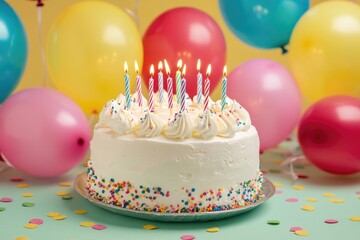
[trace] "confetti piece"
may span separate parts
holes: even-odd
[[[38,227],[38,225],[36,224],[30,223],[28,223],[24,225],[24,227],[30,229],[34,229]]]
[[[153,230],[159,228],[157,226],[150,224],[149,224],[142,227],[146,230]]]
[[[5,207],[0,207],[0,212],[3,211],[5,211]]]
[[[259,170],[264,174],[267,174],[267,171],[263,169]]]
[[[298,202],[298,198],[289,198],[285,200],[288,202],[289,202],[293,203]]]
[[[0,201],[1,202],[11,202],[14,200],[12,198],[8,197],[3,197],[5,198],[1,198]]]
[[[300,208],[303,210],[308,211],[312,211],[316,209],[312,206],[310,205],[309,205],[304,205]]]
[[[56,194],[58,196],[65,196],[70,194],[70,192],[68,191],[57,191]]]
[[[19,178],[11,178],[10,181],[13,182],[21,182],[25,179]]]
[[[29,186],[29,184],[23,183],[19,184],[17,184],[16,187],[19,188],[28,188]]]
[[[180,237],[180,239],[185,240],[191,240],[195,239],[195,236],[191,235],[184,235]]]
[[[61,214],[57,212],[50,212],[46,215],[49,217],[53,218],[54,217],[62,215]]]
[[[330,197],[328,198],[334,197],[334,194],[332,193],[323,193],[322,196],[325,197]]]
[[[349,220],[354,221],[360,221],[360,216],[351,216],[350,215]]]
[[[218,232],[220,229],[217,227],[212,227],[214,228],[209,228],[205,231],[212,233]]]
[[[303,190],[306,188],[304,186],[300,185],[294,185],[292,188],[295,190]]]
[[[65,187],[70,187],[71,185],[71,183],[69,182],[62,182],[58,183],[58,186]]]
[[[269,220],[268,219],[267,224],[272,225],[279,225],[280,223],[280,221],[278,220]]]
[[[303,228],[298,226],[294,226],[296,227],[292,227],[291,226],[290,231],[293,232],[300,230],[303,230]]]
[[[55,220],[63,220],[67,218],[67,216],[63,215],[59,215],[52,218]]]
[[[28,240],[30,239],[24,236],[19,236],[21,237],[18,237],[14,240]]]
[[[86,221],[88,222],[82,222],[81,221],[80,226],[85,227],[91,227],[95,225],[95,224],[96,223],[92,222]]]
[[[22,197],[33,197],[33,193],[24,193],[23,192]]]
[[[277,190],[276,189],[275,194],[280,194],[284,192],[281,190]]]
[[[103,230],[107,228],[106,226],[98,224],[96,224],[92,226],[92,229],[99,230]]]
[[[330,224],[334,224],[338,223],[338,220],[334,219],[328,219],[324,221],[325,223]]]
[[[360,194],[360,191],[357,191],[356,194]]]
[[[304,229],[300,230],[296,230],[295,233],[296,235],[301,236],[305,236],[309,235],[309,232],[306,230],[302,230]]]
[[[40,225],[43,224],[43,220],[39,218],[34,218],[30,220],[29,223]]]
[[[346,201],[343,199],[330,199],[331,202],[336,203],[343,203]]]
[[[303,179],[307,179],[310,177],[306,175],[300,175],[299,173],[298,178]]]
[[[83,215],[83,214],[87,214],[87,210],[79,209],[72,211],[76,214]]]
[[[24,202],[23,201],[22,206],[27,207],[34,207],[35,205],[35,203],[29,202]]]
[[[306,201],[309,202],[316,202],[319,200],[316,198],[306,198]]]
[[[273,183],[273,184],[276,188],[280,188],[283,187],[283,184],[276,182]]]
[[[63,196],[62,199],[65,200],[70,200],[74,197],[70,196]]]

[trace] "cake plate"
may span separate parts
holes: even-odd
[[[143,219],[155,221],[172,222],[188,222],[205,221],[218,220],[238,215],[253,209],[255,208],[269,199],[274,195],[275,191],[275,187],[269,179],[264,178],[263,187],[263,196],[260,200],[253,204],[239,208],[221,211],[208,212],[188,213],[166,213],[144,212],[136,210],[128,209],[112,205],[106,204],[89,196],[86,190],[86,173],[82,173],[77,176],[74,183],[75,190],[83,197],[91,202],[97,206],[107,210],[121,215],[133,217]]]

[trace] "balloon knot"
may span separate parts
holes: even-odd
[[[284,55],[288,53],[288,50],[284,47],[286,46],[282,46],[280,47],[282,51],[282,55]]]
[[[39,7],[43,7],[44,5],[45,4],[41,1],[43,0],[38,0],[36,6]]]

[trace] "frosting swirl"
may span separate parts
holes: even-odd
[[[173,139],[177,139],[178,138],[182,140],[186,138],[191,137],[193,128],[193,124],[189,116],[186,112],[184,112],[178,111],[180,112],[176,113],[173,120],[169,122],[165,129],[165,133],[166,137]]]
[[[236,126],[239,132],[240,131],[245,131],[249,129],[251,125],[251,120],[250,115],[247,110],[240,105],[235,99],[234,102],[231,108],[230,113],[235,117],[236,121]]]
[[[200,116],[197,125],[194,129],[193,135],[196,137],[200,137],[205,139],[209,139],[217,135],[218,131],[217,122],[216,124],[215,115],[211,112],[212,111],[208,109],[208,110],[201,115]]]
[[[134,128],[138,121],[133,114],[126,109],[121,108],[118,112],[114,112],[109,120],[106,125],[106,127],[110,128],[120,135],[128,134],[132,132]]]
[[[120,103],[119,105],[116,100],[112,99],[105,104],[102,110],[99,115],[99,121],[95,126],[95,128],[98,128],[106,125],[109,121],[114,113],[118,111],[120,107]]]
[[[143,118],[140,119],[140,125],[137,131],[137,135],[148,138],[151,137],[155,137],[161,134],[162,131],[164,126],[163,122],[153,113],[148,111]]]
[[[234,116],[227,110],[222,111],[224,112],[220,112],[220,113],[218,116],[218,120],[217,122],[219,130],[218,135],[222,137],[226,137],[228,138],[233,137],[236,133],[236,120]]]

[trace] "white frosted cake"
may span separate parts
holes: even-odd
[[[205,112],[203,98],[199,104],[195,96],[194,101],[186,97],[186,111],[181,111],[174,95],[173,108],[169,111],[166,92],[161,104],[157,93],[154,97],[154,112],[148,111],[147,102],[143,97],[142,102],[143,106],[139,108],[137,95],[133,96],[130,109],[125,107],[125,98],[122,94],[116,99],[108,102],[104,107],[99,117],[99,121],[95,127],[93,138],[91,142],[91,155],[88,164],[87,191],[91,197],[105,203],[129,209],[152,212],[180,213],[211,212],[239,208],[257,202],[262,196],[262,186],[263,178],[259,168],[259,139],[256,129],[252,126],[249,114],[239,103],[227,98],[225,110],[221,111],[221,102],[210,102]]]

